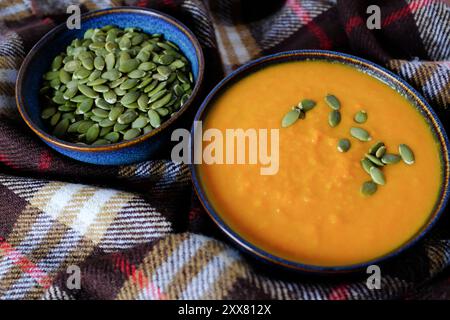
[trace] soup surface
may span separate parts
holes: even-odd
[[[279,172],[274,175],[260,175],[260,165],[242,164],[199,165],[200,182],[216,211],[227,224],[249,242],[273,254],[292,261],[323,266],[347,265],[364,262],[391,252],[411,238],[426,223],[438,197],[441,183],[441,163],[438,145],[425,121],[414,107],[403,97],[383,83],[353,68],[342,64],[316,61],[282,63],[268,67],[245,78],[230,87],[216,100],[203,124],[203,129],[216,128],[223,131],[232,128],[279,128]],[[415,163],[409,166],[402,162],[384,167],[386,185],[380,186],[374,195],[367,197],[360,194],[361,183],[371,179],[360,166],[360,160],[374,142],[379,140],[384,141],[389,152],[398,154],[398,145],[405,142],[415,153]],[[305,98],[316,100],[317,106],[307,113],[306,118],[287,128],[281,128],[281,119],[292,107]],[[327,93],[335,94],[341,102],[342,122],[332,129],[328,124],[328,115],[331,109],[323,102]],[[349,136],[350,126],[359,126],[368,130],[373,138],[371,142],[361,142]],[[338,152],[336,146],[340,138],[350,138],[352,145],[347,153]],[[356,112],[363,109],[368,113],[368,121],[360,126],[352,120]]]

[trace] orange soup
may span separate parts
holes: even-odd
[[[426,122],[417,110],[403,97],[385,84],[351,67],[342,64],[317,61],[299,61],[282,63],[262,69],[232,85],[214,102],[203,124],[204,129],[215,128],[224,131],[230,128],[279,128],[279,172],[273,175],[261,175],[259,165],[233,164],[198,165],[200,181],[215,210],[226,223],[242,237],[254,245],[272,254],[295,262],[323,266],[342,266],[365,262],[389,253],[413,237],[426,222],[438,198],[442,181],[440,151],[439,146]],[[360,192],[361,184],[371,179],[361,167],[360,161],[373,143],[379,140],[385,142],[389,153],[398,153],[399,144],[407,144],[415,153],[415,163],[409,166],[403,162],[383,167],[386,181],[373,196],[363,196]],[[307,113],[304,119],[287,128],[281,128],[280,121],[286,113],[304,97],[316,101],[317,105]],[[323,101],[328,93],[334,94],[341,102],[342,123],[333,128],[328,125],[328,115],[332,109]],[[349,131],[352,126],[364,127],[374,138],[369,142],[361,142],[351,137]],[[336,146],[340,138],[348,138],[351,142],[351,149],[345,153],[338,152]],[[354,114],[364,109],[368,116],[366,123],[359,125],[354,122]]]

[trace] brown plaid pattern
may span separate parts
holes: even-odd
[[[430,236],[412,249],[382,265],[382,290],[369,290],[365,283],[367,276],[364,272],[350,276],[324,278],[286,273],[269,269],[236,250],[207,218],[192,190],[188,167],[165,160],[154,160],[129,166],[113,167],[92,166],[70,160],[50,150],[27,129],[18,117],[14,101],[14,83],[22,60],[33,44],[54,26],[64,21],[66,6],[77,1],[60,0],[0,0],[0,299],[376,299],[434,297],[432,288],[439,288],[439,297],[450,295],[441,285],[449,281],[442,273],[450,263],[449,216],[445,215]],[[284,1],[192,0],[139,0],[129,1],[109,0],[93,1],[78,1],[84,11],[120,5],[134,5],[159,9],[177,17],[190,27],[201,41],[207,62],[207,86],[211,87],[225,74],[246,62],[259,56],[285,50],[311,48],[336,50],[355,54],[383,64],[407,80],[423,93],[443,119],[447,118],[450,99],[450,6],[443,1],[419,0],[366,1],[346,0],[288,0]],[[366,9],[369,4],[378,4],[382,11],[382,30],[370,30],[365,27]],[[73,264],[81,269],[81,289],[67,289],[67,270]]]

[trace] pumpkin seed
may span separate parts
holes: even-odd
[[[381,141],[378,141],[370,147],[368,153],[374,155],[376,155],[377,150],[382,147],[386,145]]]
[[[376,167],[372,167],[370,170],[370,175],[372,179],[372,181],[376,183],[376,184],[383,185],[385,184],[385,177],[383,173],[380,169]]]
[[[295,109],[290,110],[283,118],[281,122],[281,126],[284,128],[286,128],[292,125],[299,119],[300,115],[300,110],[295,108]]]
[[[131,125],[132,128],[136,128],[140,129],[143,128],[148,124],[149,120],[148,118],[143,116],[140,116],[134,120]]]
[[[372,181],[367,181],[363,183],[361,187],[361,193],[365,196],[370,196],[376,193],[377,189],[378,189],[377,184]]]
[[[151,108],[153,109],[157,109],[166,105],[170,100],[172,96],[172,95],[170,92],[163,97],[155,102],[152,103]]]
[[[409,146],[405,144],[400,144],[399,147],[399,153],[404,163],[408,164],[409,165],[414,164],[415,160],[415,157],[413,152]]]
[[[302,110],[306,112],[312,109],[316,106],[316,102],[312,100],[308,99],[303,99],[298,105],[298,107]]]
[[[374,166],[373,162],[366,158],[365,158],[361,160],[361,165],[364,170],[365,172],[366,170],[366,173],[370,174],[370,169]]]
[[[357,123],[362,124],[366,122],[368,117],[367,112],[363,110],[361,110],[357,112],[354,117],[354,121]]]
[[[124,140],[130,140],[135,138],[141,134],[140,130],[136,128],[133,128],[126,131],[123,136]]]
[[[346,152],[350,149],[351,145],[351,143],[349,139],[344,138],[339,140],[337,148],[339,152]]]
[[[98,93],[96,92],[92,89],[86,85],[81,84],[81,85],[78,86],[79,91],[84,95],[90,98],[94,99],[98,97]]]
[[[367,159],[368,159],[373,163],[378,166],[384,166],[384,164],[380,159],[375,156],[370,154],[367,154],[365,155]]]
[[[384,155],[386,152],[386,147],[384,146],[382,146],[376,151],[375,156],[379,159],[381,159]]]
[[[46,120],[52,117],[57,111],[58,110],[54,107],[49,107],[45,109],[44,109],[41,114],[41,118]]]
[[[387,153],[382,156],[381,161],[385,164],[393,164],[398,163],[401,159],[400,155],[392,154]]]
[[[154,110],[150,109],[148,112],[148,116],[150,124],[153,128],[156,128],[160,126],[161,122],[161,120],[159,114]]]
[[[104,138],[112,143],[115,143],[119,141],[120,135],[118,132],[111,132],[107,134],[104,137]]]
[[[100,132],[100,129],[98,124],[94,124],[87,130],[86,135],[86,141],[87,143],[91,143],[95,141],[98,137]]]
[[[326,104],[327,102],[328,106],[334,110],[339,110],[341,105],[340,102],[336,96],[329,94],[325,97]]]
[[[330,112],[328,118],[329,125],[332,127],[336,127],[341,121],[341,115],[339,111],[338,110],[334,110]]]
[[[123,104],[121,105],[128,105],[136,101],[139,97],[139,92],[130,92],[123,96],[120,102]]]
[[[53,135],[57,137],[61,137],[65,135],[70,123],[68,119],[63,119],[56,125],[53,131]]]
[[[372,139],[369,133],[365,129],[358,127],[352,127],[350,130],[350,132],[351,136],[361,141],[366,142],[371,140]]]
[[[117,122],[120,124],[129,124],[133,122],[138,116],[138,113],[132,110],[128,110],[117,118]]]

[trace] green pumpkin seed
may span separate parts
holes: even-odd
[[[105,139],[111,142],[111,143],[115,143],[119,141],[120,137],[120,134],[117,132],[111,132],[107,134],[104,136],[104,140]]]
[[[361,193],[365,196],[370,196],[376,193],[377,189],[378,189],[377,184],[372,181],[365,181],[361,187]]]
[[[86,85],[92,87],[102,85],[109,81],[106,79],[100,78],[98,78],[94,80],[86,83]]]
[[[156,68],[156,64],[152,62],[144,62],[142,63],[138,66],[139,71],[140,70],[145,71],[150,71]]]
[[[147,95],[143,94],[141,94],[137,101],[139,108],[144,109],[148,108],[148,100],[149,100]]]
[[[117,118],[117,122],[120,124],[129,124],[133,122],[138,116],[138,113],[133,110],[128,110]]]
[[[365,155],[367,159],[368,159],[373,163],[378,166],[384,166],[384,164],[380,159],[375,156],[370,154],[367,154]]]
[[[366,142],[371,140],[372,139],[369,133],[365,129],[358,127],[352,127],[350,130],[350,135],[355,138],[361,141]]]
[[[91,109],[93,105],[94,100],[89,98],[88,98],[86,99],[85,99],[79,104],[78,109],[82,114],[86,113],[91,110]]]
[[[404,163],[410,165],[414,164],[415,160],[415,157],[413,152],[409,146],[405,144],[400,144],[399,147],[399,153]]]
[[[361,110],[357,112],[354,117],[354,121],[357,123],[362,124],[366,122],[368,117],[367,112],[363,110]]]
[[[135,87],[138,83],[140,81],[137,79],[128,79],[120,85],[120,89],[124,90],[128,90]]]
[[[372,167],[370,170],[370,175],[372,179],[372,181],[376,183],[376,184],[383,185],[385,184],[385,177],[383,173],[380,169],[376,167]]]
[[[120,102],[123,104],[121,105],[128,105],[136,101],[139,97],[139,92],[130,92],[123,96]]]
[[[84,95],[90,98],[94,99],[98,97],[98,93],[96,92],[92,89],[86,85],[81,84],[81,85],[78,86],[79,91]]]
[[[385,164],[393,164],[398,163],[401,159],[400,155],[392,154],[387,153],[382,156],[381,161]]]
[[[56,126],[56,124],[60,121],[61,117],[61,113],[60,112],[56,112],[50,119],[50,124],[52,127]]]
[[[156,128],[160,126],[161,122],[161,120],[159,114],[155,111],[151,109],[148,112],[148,116],[150,124],[153,128]]]
[[[55,71],[59,70],[62,66],[63,60],[63,58],[60,54],[53,59],[51,66],[52,70]]]
[[[95,69],[100,70],[98,71],[102,71],[105,67],[105,60],[100,56],[96,56],[94,60],[94,65]]]
[[[91,143],[95,141],[98,137],[100,132],[100,129],[98,124],[95,124],[91,126],[86,133],[86,141],[87,143]]]
[[[52,117],[57,111],[58,110],[54,107],[49,107],[45,109],[44,109],[41,114],[41,118],[46,120]]]
[[[124,124],[116,123],[113,128],[114,132],[122,132],[129,127],[129,124]]]
[[[384,146],[382,146],[376,151],[375,156],[379,159],[381,159],[384,155],[386,152],[386,147]]]
[[[312,109],[316,106],[316,102],[312,100],[308,99],[303,99],[298,105],[298,106],[301,110],[306,112]]]
[[[108,71],[113,69],[115,65],[116,59],[115,60],[115,55],[112,53],[108,53],[105,57],[104,62],[105,60],[106,70],[108,70]]]
[[[105,118],[99,122],[99,126],[103,128],[104,127],[112,127],[115,123],[115,121],[111,121],[109,118]]]
[[[76,60],[74,60],[67,62],[64,66],[64,70],[70,73],[74,73],[77,69],[81,67],[81,63],[80,62]]]
[[[119,70],[121,72],[128,73],[134,70],[136,70],[140,63],[138,60],[134,59],[130,59],[120,63]]]
[[[163,117],[168,115],[170,113],[170,109],[168,108],[162,107],[157,109],[154,111],[158,111],[157,112],[160,116],[164,116]]]
[[[349,139],[343,138],[344,139],[340,139],[338,143],[337,148],[339,152],[346,152],[350,149],[351,145],[351,143]]]
[[[376,155],[377,150],[382,147],[386,145],[381,141],[378,141],[370,147],[368,153],[372,155]]]
[[[108,118],[112,121],[116,121],[119,116],[124,112],[124,107],[122,106],[116,106],[112,108],[108,116]]]
[[[366,158],[365,158],[361,160],[361,165],[364,170],[367,174],[370,174],[370,169],[376,165],[373,162]]]
[[[300,110],[295,108],[295,109],[290,110],[283,118],[281,122],[281,126],[284,128],[286,128],[292,125],[299,119],[300,115]]]
[[[132,128],[136,128],[140,129],[143,128],[148,124],[149,120],[148,118],[143,116],[140,116],[134,120],[131,125]]]
[[[101,75],[102,78],[110,81],[114,81],[120,78],[122,74],[116,69],[112,69],[108,71],[107,71]]]
[[[93,90],[100,93],[104,93],[109,91],[109,87],[104,85],[95,85],[94,87],[93,85]]]
[[[137,69],[133,71],[128,74],[128,77],[132,79],[136,79],[144,77],[146,74],[146,72],[142,70]]]
[[[63,119],[56,125],[53,131],[53,135],[57,137],[63,137],[66,133],[70,123],[68,119]]]
[[[94,122],[89,120],[82,120],[78,126],[77,131],[77,132],[82,134],[87,133],[90,127],[94,125]]]
[[[170,93],[168,93],[160,99],[152,103],[151,108],[153,109],[157,109],[164,106],[171,100],[172,94]]]
[[[100,145],[110,144],[110,141],[105,139],[99,139],[95,141],[92,144],[93,146]]]
[[[141,134],[140,130],[136,128],[133,128],[126,131],[123,136],[124,140],[130,140],[135,138]]]
[[[336,96],[329,94],[325,97],[325,101],[329,106],[331,108],[334,110],[339,110],[341,106],[340,102],[337,98]]]
[[[341,121],[341,115],[339,111],[337,110],[332,110],[329,114],[328,118],[328,122],[331,127],[336,127]]]
[[[92,113],[96,116],[102,118],[107,118],[109,114],[110,113],[106,110],[99,108],[94,108],[93,110],[92,108]]]
[[[78,130],[78,128],[82,121],[77,121],[79,122],[75,122],[71,124],[70,125],[67,130],[68,133],[76,133]]]

